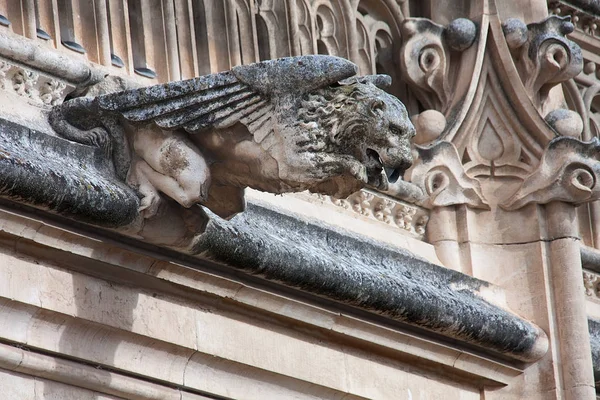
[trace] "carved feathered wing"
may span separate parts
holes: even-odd
[[[144,124],[152,122],[161,128],[169,130],[182,129],[192,134],[199,133],[208,128],[225,128],[240,122],[246,126],[257,142],[261,142],[273,129],[273,107],[282,97],[301,94],[332,84],[356,74],[357,70],[354,64],[347,60],[331,56],[314,55],[278,59],[249,65],[235,67],[230,71],[138,89],[100,96],[95,99],[96,106],[101,112],[118,113],[132,124]]]

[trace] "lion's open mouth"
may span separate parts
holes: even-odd
[[[372,171],[380,175],[382,171],[385,175],[389,183],[395,183],[399,178],[402,174],[403,171],[399,168],[397,168],[386,166],[384,162],[378,152],[370,148],[369,147],[366,151],[367,160],[366,165],[370,172]]]

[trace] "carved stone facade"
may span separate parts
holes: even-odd
[[[600,389],[600,145],[599,5],[592,1],[428,1],[406,0],[117,0],[73,1],[0,0],[0,388],[9,399],[330,399],[593,400]]]

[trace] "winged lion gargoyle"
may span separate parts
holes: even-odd
[[[345,197],[365,186],[386,189],[389,177],[394,181],[411,163],[410,139],[414,136],[414,130],[403,104],[396,98],[377,87],[390,78],[383,76],[352,78],[358,70],[352,62],[337,57],[316,55],[286,58],[237,67],[229,71],[201,77],[92,97],[75,98],[55,107],[50,114],[51,125],[63,137],[84,144],[103,147],[111,155],[117,175],[141,194],[140,213],[146,219],[154,217],[168,198],[187,208],[199,203],[223,218],[229,217],[244,209],[243,188],[248,187],[275,193],[307,190],[338,197]]]

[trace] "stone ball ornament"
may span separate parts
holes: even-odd
[[[507,43],[510,48],[514,49],[518,48],[522,46],[527,42],[528,36],[528,29],[526,24],[522,21],[518,19],[514,18],[508,18],[502,25],[503,30]]]
[[[441,112],[434,110],[427,110],[419,114],[412,116],[411,118],[416,130],[416,135],[413,141],[414,143],[419,145],[429,143],[439,138],[443,131],[445,130],[447,122],[445,117]]]
[[[550,112],[546,115],[545,120],[559,135],[577,138],[581,137],[584,128],[581,116],[576,112],[565,109],[558,109]]]
[[[475,41],[477,33],[477,28],[474,22],[465,18],[459,18],[450,22],[450,23],[446,28],[445,36],[446,42],[451,49],[460,52],[469,48]]]

